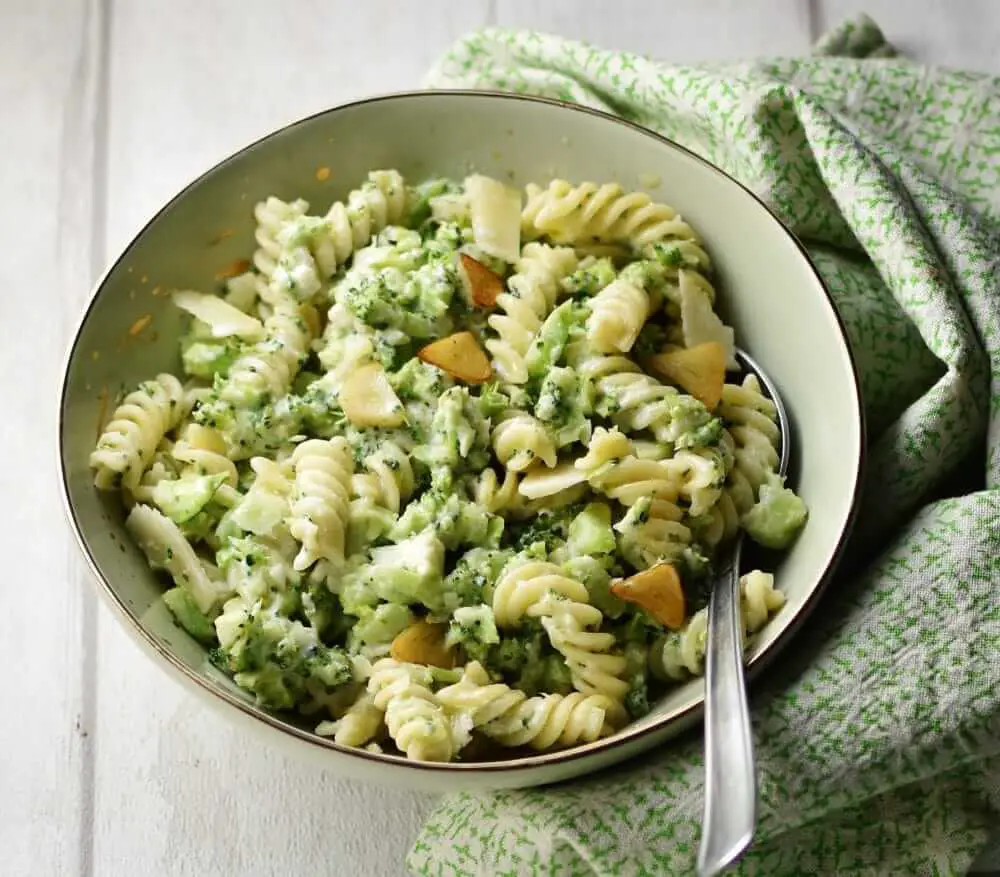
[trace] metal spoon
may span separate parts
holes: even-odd
[[[710,597],[706,670],[705,720],[705,800],[702,831],[697,864],[699,877],[712,877],[738,859],[752,841],[756,822],[757,783],[745,680],[739,581],[740,559],[744,534],[740,531],[732,543]],[[781,435],[779,475],[786,473],[790,441],[787,413],[774,383],[751,357],[738,348],[735,355],[745,371],[754,373],[775,405]]]

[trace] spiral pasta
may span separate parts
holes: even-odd
[[[642,371],[636,363],[624,356],[614,355],[609,356],[588,352],[581,356],[575,365],[580,374],[594,385],[598,412],[606,414],[623,430],[632,431],[650,430],[659,442],[683,444],[692,440],[690,428],[692,421],[690,414],[694,410],[700,414],[700,426],[714,419],[703,405],[694,409],[688,397],[681,397],[677,390],[667,386]],[[688,417],[679,417],[679,413]]]
[[[291,533],[301,544],[301,549],[294,561],[294,568],[301,571],[321,559],[335,565],[344,561],[345,533],[348,519],[350,480],[354,464],[350,449],[345,439],[337,437],[327,441],[315,439],[308,440],[297,446],[291,458],[295,476],[289,528]]]
[[[137,488],[144,471],[152,462],[154,454],[164,435],[176,426],[185,414],[183,387],[176,377],[163,372],[153,380],[144,382],[124,398],[105,427],[89,460],[90,466],[96,470],[94,482],[99,489],[113,489],[119,482],[133,492]]]
[[[681,629],[667,634],[655,641],[650,651],[650,666],[654,673],[662,678],[680,680],[703,674],[707,643],[708,609],[704,608],[693,615]],[[773,575],[754,570],[740,577],[740,609],[743,631],[747,637],[763,628],[773,614],[785,604],[784,595],[773,586]]]
[[[632,192],[626,193],[620,185],[611,183],[599,185],[590,181],[575,185],[565,180],[555,179],[544,188],[532,183],[526,186],[526,201],[522,211],[522,232],[527,239],[543,236],[556,243],[570,244],[591,242],[628,244],[636,250],[665,239],[687,240],[698,243],[698,235],[670,206],[653,202],[646,193]]]
[[[191,422],[185,427],[178,440],[171,449],[171,454],[175,460],[191,465],[199,475],[225,475],[224,485],[232,489],[237,487],[238,475],[235,463],[228,457],[225,441],[216,430]],[[231,493],[227,491],[223,494],[232,499]]]
[[[785,604],[785,595],[774,587],[774,575],[758,570],[754,570],[741,577],[741,610],[745,633],[749,635],[761,630],[774,613]]]
[[[367,691],[359,696],[342,716],[335,721],[325,723],[316,731],[324,736],[332,736],[335,742],[343,746],[358,747],[366,745],[381,733],[384,727],[384,711],[375,705],[375,698]]]
[[[632,348],[652,310],[652,303],[650,297],[642,286],[631,282],[624,277],[619,277],[595,295],[589,302],[590,314],[587,319],[587,337],[594,351],[607,354],[628,352]]]
[[[396,170],[379,170],[369,172],[367,182],[349,193],[346,202],[337,202],[332,205],[323,220],[323,232],[314,238],[313,253],[322,275],[328,279],[345,263],[352,253],[370,241],[372,237],[387,226],[399,222],[406,210],[406,187],[402,177]]]
[[[476,476],[466,477],[466,484],[471,500],[486,509],[490,514],[500,514],[520,507],[524,499],[518,492],[519,474],[509,468],[505,470],[502,482],[494,469],[488,468]]]
[[[257,246],[253,259],[254,266],[262,277],[262,282],[257,287],[258,294],[266,293],[266,286],[273,275],[282,251],[282,245],[277,237],[285,225],[305,215],[309,204],[301,198],[289,203],[272,196],[254,206],[254,216],[257,223],[255,234]]]
[[[409,456],[399,445],[391,441],[384,441],[377,450],[364,459],[364,466],[367,472],[353,475],[351,479],[351,498],[363,499],[380,506],[398,515],[403,504],[409,497],[414,489],[415,479]]]
[[[609,430],[598,426],[591,439],[586,455],[575,462],[575,468],[584,473],[592,486],[611,498],[629,507],[645,497],[658,501],[672,502],[677,498],[679,491],[677,480],[666,460],[645,460],[637,458],[631,441],[617,429]]]
[[[567,663],[574,687],[585,694],[602,694],[617,704],[624,696],[629,686],[620,678],[626,663],[623,656],[612,653],[616,641],[612,634],[586,630],[602,624],[603,614],[589,603],[589,594],[584,584],[566,575],[556,564],[540,561],[527,561],[513,566],[504,572],[494,588],[492,607],[496,623],[503,628],[515,625],[525,616],[540,618],[554,648],[562,654]]]
[[[505,746],[511,747],[530,746],[537,750],[576,745],[596,740],[613,732],[609,717],[616,705],[602,694],[588,695],[576,692],[568,695],[548,694],[528,698],[523,692],[501,683],[492,683],[485,669],[477,662],[469,662],[460,681],[437,692],[437,700],[447,711],[470,716],[474,728]]]
[[[554,307],[559,291],[559,281],[576,267],[577,260],[571,249],[532,243],[524,246],[520,260],[516,264],[516,273],[508,280],[508,290],[498,296],[496,302],[498,312],[489,318],[488,323],[498,337],[487,340],[486,347],[492,356],[494,369],[505,382],[521,385],[527,381],[528,375],[525,359],[533,339],[545,318]]]
[[[734,442],[735,469],[743,476],[753,489],[755,495],[770,473],[776,472],[779,464],[780,430],[777,424],[777,409],[773,402],[762,394],[760,383],[755,375],[748,374],[741,385],[725,384],[718,410]]]
[[[719,500],[722,494],[722,486],[726,476],[725,466],[721,455],[713,449],[702,448],[695,451],[679,450],[672,456],[661,461],[661,465],[668,474],[677,490],[677,494],[688,501],[690,515],[698,516],[708,513]]]
[[[735,338],[716,311],[710,259],[695,233],[672,208],[616,184],[549,182],[519,190],[480,174],[406,182],[395,170],[376,170],[331,206],[317,211],[286,193],[256,203],[252,260],[214,296],[178,289],[171,302],[191,317],[180,341],[187,386],[164,374],[124,398],[91,458],[98,487],[118,487],[130,531],[152,567],[175,577],[164,606],[262,708],[291,711],[340,744],[434,761],[487,757],[483,748],[576,746],[596,740],[648,711],[669,680],[685,678],[703,667],[706,616],[674,598],[669,615],[650,598],[697,594],[724,542],[742,530],[766,548],[791,544],[809,512],[775,472],[781,443],[773,404],[753,378],[723,387],[719,352],[707,342],[722,344],[731,368]],[[769,576],[754,572],[742,580],[740,606],[747,632],[762,626],[782,601]],[[674,568],[642,574],[664,560]]]
[[[531,415],[520,411],[506,413],[492,430],[492,444],[497,458],[507,469],[521,473],[537,460],[550,468],[555,466],[557,461],[557,448],[554,440],[541,422]]]
[[[427,684],[427,668],[402,663],[390,658],[384,658],[374,664],[368,683],[368,693],[372,695],[374,707],[383,712],[389,733],[399,749],[410,759],[437,762],[450,761],[459,748],[451,722]]]
[[[252,405],[278,397],[290,389],[292,381],[309,349],[311,334],[308,322],[297,308],[281,307],[274,310],[264,323],[265,339],[254,344],[233,363],[219,396],[227,404],[240,407]]]
[[[660,561],[675,561],[693,541],[692,530],[685,521],[683,511],[673,502],[660,498],[643,497],[637,501],[614,527],[619,536],[618,541],[620,551],[629,563],[638,569],[647,569]]]

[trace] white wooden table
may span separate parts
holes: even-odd
[[[63,351],[93,279],[152,211],[197,173],[243,144],[288,120],[367,93],[414,87],[433,59],[464,32],[486,24],[533,27],[681,61],[804,51],[818,33],[857,8],[856,0],[658,0],[421,0],[287,0],[0,0],[0,150],[0,281],[4,338],[0,351],[0,379],[13,421],[4,426],[5,465],[0,468],[6,621],[0,630],[5,712],[0,727],[0,873],[7,875],[396,875],[404,873],[403,858],[433,798],[355,785],[260,748],[215,715],[206,713],[140,653],[96,599],[62,519],[54,467],[55,395]],[[865,6],[898,44],[925,60],[976,69],[1000,70],[1000,5],[986,0],[958,2],[871,0]]]

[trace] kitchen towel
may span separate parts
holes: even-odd
[[[861,377],[868,424],[869,456],[862,506],[849,557],[805,628],[753,687],[752,710],[760,780],[759,824],[755,842],[736,872],[770,876],[963,874],[1000,820],[1000,280],[1000,78],[921,66],[897,55],[871,20],[861,16],[822,38],[811,57],[683,67],[534,32],[487,30],[463,38],[429,73],[425,86],[487,88],[558,98],[609,111],[657,131],[712,161],[755,191],[806,244],[843,317]],[[426,875],[680,875],[693,873],[702,813],[702,742],[691,736],[610,771],[553,788],[448,796],[433,813],[408,857],[411,870]]]

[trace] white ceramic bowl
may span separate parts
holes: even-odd
[[[599,769],[664,741],[700,719],[704,684],[699,680],[678,686],[655,704],[650,714],[609,738],[573,749],[509,761],[462,764],[426,764],[345,748],[279,716],[268,714],[207,661],[206,651],[177,626],[159,598],[162,588],[125,532],[117,496],[95,491],[88,462],[108,395],[164,370],[176,370],[181,314],[160,291],[177,288],[212,289],[218,272],[253,251],[253,204],[267,196],[304,197],[318,209],[341,197],[373,168],[394,167],[413,181],[435,174],[461,178],[473,169],[521,184],[558,177],[576,181],[617,181],[627,189],[644,189],[643,181],[662,181],[650,194],[674,207],[700,231],[718,270],[722,314],[736,327],[738,341],[777,382],[790,413],[793,431],[792,482],[811,510],[808,526],[775,572],[788,604],[761,634],[749,658],[754,670],[779,652],[817,601],[842,548],[858,499],[864,432],[856,374],[842,328],[828,294],[800,244],[753,194],[707,162],[646,130],[601,113],[551,101],[479,92],[420,92],[375,98],[339,107],[292,124],[242,150],[197,179],[154,216],[99,281],[69,352],[60,405],[60,458],[66,506],[77,540],[105,598],[137,643],[193,693],[260,735],[261,743],[294,750],[346,775],[431,789],[516,787],[553,782]],[[148,325],[134,337],[128,330],[149,316]],[[318,180],[317,168],[332,168],[329,179]]]

